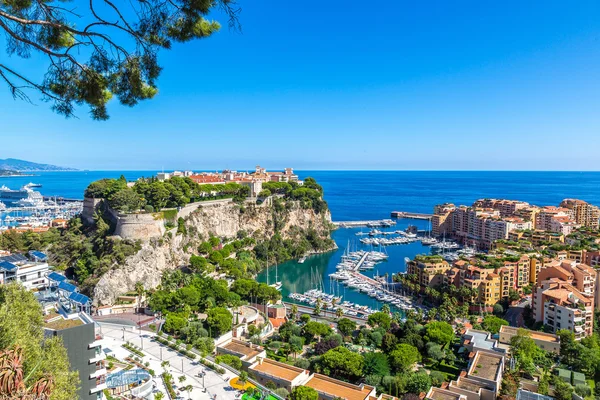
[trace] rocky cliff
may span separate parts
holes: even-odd
[[[248,203],[241,205],[231,202],[220,202],[201,205],[191,212],[186,212],[185,223],[188,234],[176,234],[176,230],[171,230],[163,238],[150,240],[144,243],[141,250],[136,254],[127,258],[124,264],[108,272],[100,278],[94,290],[93,296],[95,304],[112,304],[118,295],[134,289],[136,282],[142,282],[146,289],[155,288],[160,282],[162,274],[166,269],[173,269],[186,265],[200,241],[204,240],[210,235],[228,238],[237,236],[238,232],[243,231],[259,240],[271,237],[277,228],[284,238],[293,226],[304,229],[313,228],[324,237],[329,237],[331,217],[329,212],[317,214],[311,209],[302,209],[297,202],[288,201],[285,208],[277,208],[269,203],[258,205]]]

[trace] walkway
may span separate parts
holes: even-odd
[[[160,365],[162,361],[169,361],[170,365],[167,369],[174,377],[176,387],[192,385],[193,389],[189,398],[194,400],[223,399],[235,399],[238,392],[231,388],[228,382],[235,375],[229,371],[223,376],[202,365],[196,360],[191,360],[164,346],[152,340],[155,334],[143,330],[141,337],[138,329],[130,326],[117,325],[98,322],[101,327],[104,338],[102,342],[103,348],[107,347],[112,349],[119,348],[126,342],[130,342],[135,345],[143,348],[143,352],[148,355],[143,358],[144,362],[148,361],[157,374],[156,383],[161,382],[159,375],[164,371]],[[205,370],[204,384],[208,392],[203,393],[203,379],[197,376]],[[188,399],[188,393],[183,391],[179,393],[181,399]],[[186,375],[186,379],[180,386],[179,379],[181,375]]]

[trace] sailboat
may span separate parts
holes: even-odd
[[[276,268],[275,283],[270,285],[270,286],[275,288],[277,290],[281,290],[282,286],[282,282],[280,281],[278,281],[278,265],[276,261]]]

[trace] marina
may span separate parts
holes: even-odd
[[[265,269],[257,276],[257,280],[267,283],[267,274],[271,285],[274,281],[276,271],[282,284],[281,293],[285,302],[314,308],[318,301],[323,314],[338,313],[340,308],[344,316],[364,320],[372,312],[379,311],[384,304],[388,304],[391,310],[402,315],[409,310],[423,307],[418,304],[414,304],[409,296],[404,296],[400,286],[391,282],[391,275],[406,271],[405,257],[413,258],[418,254],[430,254],[434,249],[420,242],[427,237],[419,237],[402,246],[382,246],[360,243],[360,238],[390,238],[396,236],[406,237],[395,231],[413,232],[415,227],[411,227],[407,221],[398,221],[397,226],[366,229],[359,227],[335,230],[332,235],[338,246],[337,250],[323,254],[315,254],[301,262],[296,260],[279,263],[277,272],[272,265],[267,273]],[[427,231],[427,221],[412,221],[420,231]],[[369,236],[369,232],[377,230],[377,236]]]
[[[82,211],[83,205],[82,201],[66,201],[56,198],[49,197],[45,198],[38,192],[32,189],[43,186],[41,184],[29,183],[18,189],[12,189],[4,185],[0,186],[0,230],[6,230],[10,228],[15,228],[21,230],[41,230],[49,228],[52,224],[60,220],[64,221],[68,220]]]

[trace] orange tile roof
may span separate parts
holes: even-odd
[[[263,359],[262,361],[254,365],[251,369],[265,374],[271,376],[290,382],[296,378],[300,375],[306,371],[296,367],[295,367],[284,364],[268,359]]]
[[[362,388],[358,386],[346,383],[318,374],[314,374],[312,379],[305,383],[305,386],[311,387],[319,392],[328,394],[332,397],[339,397],[348,400],[363,400],[369,397],[374,388],[366,385]]]

